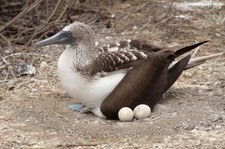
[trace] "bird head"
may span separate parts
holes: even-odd
[[[94,31],[89,26],[84,24],[80,22],[75,22],[65,27],[60,31],[54,35],[44,40],[38,42],[33,45],[33,47],[40,47],[48,45],[56,44],[63,45],[75,45],[80,43],[78,42],[94,42]]]

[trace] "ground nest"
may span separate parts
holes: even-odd
[[[222,0],[206,1],[182,1],[178,0],[172,1],[159,0],[151,1],[147,0],[141,1],[136,0],[132,1],[118,0],[109,1],[105,0],[58,0],[54,2],[46,0],[11,0],[6,2],[0,1],[0,104],[0,148],[7,148],[132,148],[224,148],[225,124],[225,59],[222,57],[209,61],[205,64],[185,72],[156,107],[150,118],[131,122],[123,122],[100,119],[90,114],[83,114],[72,111],[68,108],[69,104],[77,102],[76,98],[72,100],[62,89],[56,73],[56,62],[64,48],[60,46],[53,46],[37,49],[32,48],[33,43],[50,36],[59,31],[62,27],[75,21],[83,22],[91,26],[96,33],[97,41],[101,43],[109,43],[125,39],[139,39],[147,41],[160,47],[181,47],[201,41],[209,40],[210,42],[199,48],[196,56],[200,56],[215,53],[224,52],[225,36],[225,4]]]

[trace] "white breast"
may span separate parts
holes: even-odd
[[[73,98],[77,99],[83,104],[89,107],[100,107],[100,106],[102,102],[112,91],[122,79],[125,75],[127,71],[128,70],[121,70],[109,73],[104,76],[105,77],[95,76],[93,79],[89,79],[82,77],[82,75],[78,72],[73,69],[73,60],[71,56],[68,57],[68,55],[67,51],[64,51],[60,57],[58,63],[58,72],[61,83],[66,92]]]

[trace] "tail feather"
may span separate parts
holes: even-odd
[[[204,63],[208,60],[215,58],[220,56],[225,55],[225,53],[216,53],[218,54],[207,55],[209,56],[204,56],[196,58],[190,59],[184,70],[185,70],[195,67]]]
[[[203,44],[209,42],[207,41],[202,41],[204,42],[200,42],[196,44],[189,46],[187,46],[176,51],[174,54],[178,57],[186,53],[199,46]]]
[[[183,58],[179,61],[176,63],[175,64],[175,65],[168,70],[167,81],[166,86],[164,88],[163,93],[164,93],[172,86],[182,73],[185,69],[191,57],[191,55],[189,55]]]

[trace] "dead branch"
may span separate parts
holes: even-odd
[[[58,8],[60,3],[61,3],[61,0],[58,0],[58,1],[51,14],[47,20],[46,24],[47,23],[51,20],[51,19],[55,13]]]

